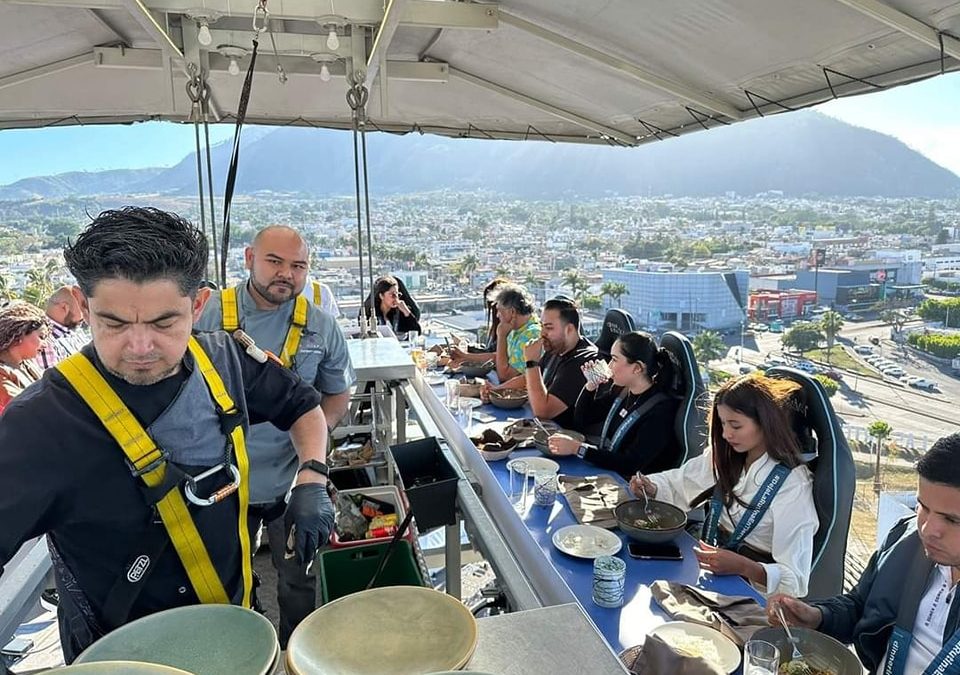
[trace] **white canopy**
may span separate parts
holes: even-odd
[[[281,85],[270,35],[261,36],[248,122],[349,128],[352,114],[346,100],[347,74],[361,73],[370,90],[368,113],[373,128],[404,132],[416,130],[453,136],[634,144],[876,90],[960,68],[960,4],[952,0],[660,0],[509,0],[496,4],[433,0],[266,0],[270,23],[287,81]],[[207,71],[215,115],[229,121],[235,113],[252,43],[255,0],[0,0],[0,128],[190,119],[191,105],[186,89],[187,72]],[[209,25],[210,46],[200,45],[200,23]],[[231,57],[237,58],[241,75],[229,75]],[[328,82],[320,76],[324,64],[333,77]]]

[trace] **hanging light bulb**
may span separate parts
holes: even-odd
[[[340,47],[340,43],[339,38],[337,31],[336,26],[331,26],[327,38],[326,45],[328,49],[332,51],[336,51]]]
[[[238,62],[236,58],[231,58],[229,64],[228,69],[228,73],[232,76],[236,76],[240,74],[240,68]]]
[[[321,81],[325,82],[329,82],[331,78],[331,74],[328,67],[326,63],[323,63],[320,70],[320,77]]]
[[[199,43],[204,46],[209,46],[212,42],[212,36],[206,19],[199,22],[199,29],[197,37]]]

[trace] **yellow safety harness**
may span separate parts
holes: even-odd
[[[135,474],[140,477],[149,489],[158,488],[164,484],[167,471],[166,455],[155,443],[103,377],[82,353],[76,353],[55,366],[95,414],[124,452]],[[175,485],[154,504],[200,602],[206,604],[230,604],[230,600],[194,522],[179,486]],[[252,587],[252,570],[247,515],[249,496],[249,466],[242,424],[236,424],[229,433],[239,473],[239,507],[238,534],[240,539],[243,582],[243,607],[250,607]],[[238,411],[214,365],[197,340],[191,336],[188,347],[222,418],[237,415]],[[210,504],[219,501],[233,492],[228,486],[209,497]]]
[[[322,309],[323,304],[322,283],[316,280],[312,280],[313,298],[313,302],[316,307]]]
[[[278,356],[285,367],[290,368],[298,350],[303,331],[307,324],[307,315],[309,303],[305,297],[298,295],[296,299],[293,313],[282,351]],[[237,291],[237,287],[230,287],[221,291],[222,327],[227,333],[232,333],[240,328]]]

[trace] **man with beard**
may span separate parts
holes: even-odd
[[[574,410],[577,399],[586,382],[582,369],[583,364],[598,357],[597,347],[580,335],[580,313],[575,303],[567,298],[554,298],[544,304],[541,315],[541,338],[528,343],[524,348],[526,389],[533,414],[542,419],[551,419],[565,429],[584,430],[575,429]]]
[[[923,673],[955,673],[960,662],[960,600],[955,596],[960,578],[960,432],[938,439],[917,464],[919,478],[916,515],[903,519],[893,527],[881,547],[872,556],[858,583],[849,593],[809,604],[788,596],[776,595],[770,597],[767,604],[768,620],[780,624],[776,609],[782,608],[787,623],[820,631],[848,644],[853,644],[860,659],[870,672],[894,675],[919,675]]]
[[[60,597],[58,616],[63,655],[68,663],[95,640],[131,620],[166,609],[200,603],[250,605],[252,581],[247,510],[249,481],[245,434],[249,424],[268,422],[289,431],[301,463],[311,468],[326,458],[327,428],[317,392],[284,368],[252,359],[225,333],[191,336],[191,330],[210,293],[199,286],[207,263],[207,241],[202,231],[175,215],[149,208],[129,207],[101,213],[63,252],[79,287],[73,291],[92,333],[92,343],[45,372],[43,378],[9,404],[0,422],[0,569],[7,564],[25,541],[47,534]],[[311,561],[333,526],[334,512],[322,471],[300,471],[290,508],[295,557]]]
[[[321,404],[330,429],[334,428],[347,411],[351,386],[355,380],[345,339],[335,320],[302,296],[309,270],[309,252],[307,244],[294,229],[284,226],[270,226],[260,231],[245,252],[245,264],[250,273],[247,281],[237,287],[214,293],[195,326],[198,331],[226,330],[231,333],[239,328],[252,337],[258,347],[275,355],[283,364],[322,395]],[[280,640],[283,648],[296,625],[315,608],[316,582],[313,566],[300,564],[284,555],[284,513],[287,495],[297,475],[299,464],[288,434],[268,423],[251,427],[248,439],[251,467],[250,514],[249,521],[256,549],[262,523],[266,524],[273,564],[278,573],[278,600],[280,611]]]
[[[81,310],[69,286],[63,286],[55,291],[47,300],[45,310],[51,326],[51,331],[36,358],[37,365],[45,370],[79,350],[89,341],[89,336],[82,327],[83,319]]]

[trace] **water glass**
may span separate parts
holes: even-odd
[[[509,463],[510,489],[510,500],[514,499],[516,496],[516,492],[514,486],[514,477],[519,476],[522,483],[522,491],[525,499],[527,476],[527,463],[521,460],[514,460]]]
[[[778,648],[769,642],[758,640],[748,640],[744,648],[744,675],[777,675],[780,662],[780,654]]]
[[[458,407],[458,421],[462,429],[469,435],[471,432],[472,422],[473,402],[468,398],[463,398],[459,400]]]
[[[458,410],[460,398],[460,382],[455,379],[449,379],[444,382],[445,390],[445,402],[447,407],[452,410]]]
[[[626,564],[623,560],[614,556],[600,556],[594,560],[594,573],[592,598],[594,603],[601,607],[614,608],[622,606],[624,598]]]
[[[556,472],[552,471],[537,471],[533,476],[533,485],[534,503],[539,506],[551,506],[554,504],[558,490],[558,477]]]

